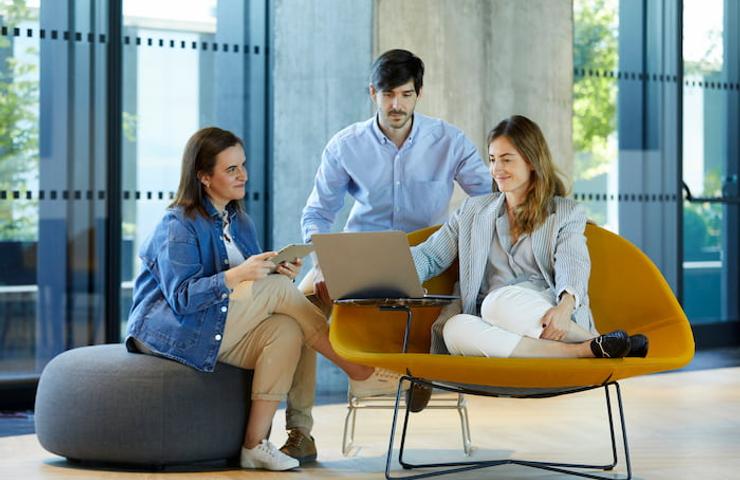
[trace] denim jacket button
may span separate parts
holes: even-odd
[[[221,308],[221,312],[225,312],[223,313],[227,312],[227,308],[226,306],[222,306]]]
[[[214,336],[216,337],[214,337],[216,341],[221,341],[222,337],[222,335],[218,334],[216,335]]]
[[[226,293],[222,293],[221,298],[222,299],[226,299],[228,295]]]
[[[224,264],[228,264],[229,263],[228,259],[224,259],[223,262]]]

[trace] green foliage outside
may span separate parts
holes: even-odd
[[[0,191],[27,191],[27,181],[38,173],[38,107],[39,97],[38,65],[30,63],[23,63],[13,56],[11,40],[5,37],[0,37],[0,59],[4,59],[0,65]],[[33,200],[9,200],[0,200],[0,240],[34,240],[37,235],[37,202]],[[0,1],[0,24],[12,28],[22,22],[35,20],[34,13],[25,4],[24,0]],[[33,48],[27,48],[24,54],[37,57],[39,52]]]
[[[588,180],[607,172],[609,165],[617,156],[615,143],[608,140],[616,132],[616,122],[617,85],[614,79],[592,76],[582,76],[574,78],[573,95],[573,139],[575,154],[575,179]],[[601,71],[616,71],[618,66],[618,42],[617,38],[618,18],[618,5],[616,0],[574,0],[574,67]]]

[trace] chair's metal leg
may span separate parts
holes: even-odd
[[[406,435],[408,426],[408,422],[410,415],[410,410],[407,405],[405,409],[404,420],[401,438],[400,442],[399,457],[398,456],[399,462],[404,469],[409,469],[414,467],[408,464],[403,461],[403,455],[405,444]],[[413,390],[415,383],[411,378],[409,388]],[[399,390],[401,383],[403,382],[399,382]]]
[[[622,400],[621,393],[621,389],[618,383],[614,383],[617,392],[618,406],[619,404],[620,421],[622,429],[623,443],[624,448],[625,460],[627,471],[627,475],[626,480],[630,480],[632,477],[631,463],[626,429],[626,425]]]
[[[356,422],[356,416],[357,410],[353,403],[351,397],[348,403],[348,411],[345,419],[342,446],[342,452],[343,456],[348,456],[354,443],[354,439]]]
[[[511,459],[482,461],[418,464],[411,464],[407,462],[402,462],[403,447],[407,430],[408,410],[406,416],[401,441],[401,450],[399,454],[399,459],[404,469],[417,468],[447,468],[441,470],[400,477],[393,477],[390,470],[401,390],[400,383],[397,393],[390,439],[386,460],[386,468],[385,475],[387,480],[408,480],[425,478],[444,475],[507,464],[514,464],[585,478],[601,480],[613,480],[619,478],[623,480],[631,480],[632,472],[621,391],[619,384],[614,382],[617,396],[627,473],[626,477],[606,476],[582,472],[574,469],[594,469],[611,470],[617,462],[616,447],[616,441],[614,433],[613,416],[611,409],[610,393],[608,389],[609,385],[605,386],[608,413],[612,443],[613,465],[591,465],[567,463],[545,462]],[[402,380],[406,379],[413,383],[414,378],[405,376]]]
[[[613,417],[609,388],[606,384],[604,387],[605,391],[606,403],[607,408],[609,425],[610,429],[610,437],[613,457],[613,461],[611,465],[605,467],[604,470],[608,471],[613,469],[618,463],[617,451],[614,428]]]
[[[458,394],[457,407],[458,413],[460,417],[463,447],[465,455],[470,457],[472,450],[472,445],[467,407],[463,394]]]
[[[404,376],[400,380],[397,389],[392,422],[386,461],[385,476],[387,480],[391,480],[393,478],[390,473],[391,469],[392,456],[393,452],[394,441],[396,426],[398,414],[403,381],[408,378]]]

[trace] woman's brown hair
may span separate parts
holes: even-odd
[[[486,146],[489,146],[497,138],[504,136],[512,143],[518,152],[533,169],[530,176],[531,181],[525,201],[514,210],[514,223],[511,227],[512,235],[517,236],[523,233],[531,234],[536,228],[542,225],[551,212],[553,197],[558,196],[565,196],[568,192],[553,161],[548,145],[538,125],[526,117],[519,115],[515,115],[502,121],[488,133]],[[499,191],[496,182],[493,182],[493,192]]]
[[[212,175],[216,162],[217,155],[228,148],[237,145],[244,147],[241,139],[231,132],[215,127],[207,127],[199,130],[191,136],[185,147],[182,159],[180,182],[176,196],[169,208],[178,207],[183,208],[185,213],[192,218],[196,212],[206,217],[208,216],[204,203],[206,196],[203,186],[199,178],[200,174]],[[242,210],[241,202],[233,201],[235,208]]]

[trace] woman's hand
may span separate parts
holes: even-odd
[[[569,331],[572,324],[571,317],[575,301],[572,295],[565,293],[562,297],[560,302],[557,306],[553,307],[546,311],[542,318],[542,324],[544,328],[539,338],[559,341],[563,341]]]
[[[286,276],[293,281],[297,277],[300,272],[302,264],[302,259],[297,258],[292,262],[284,262],[277,266],[276,271],[278,273]]]
[[[253,281],[261,279],[267,276],[276,267],[269,259],[277,255],[274,251],[263,252],[263,253],[251,256],[239,265],[226,271],[224,279],[227,287],[231,289],[235,288],[238,284],[244,281]]]

